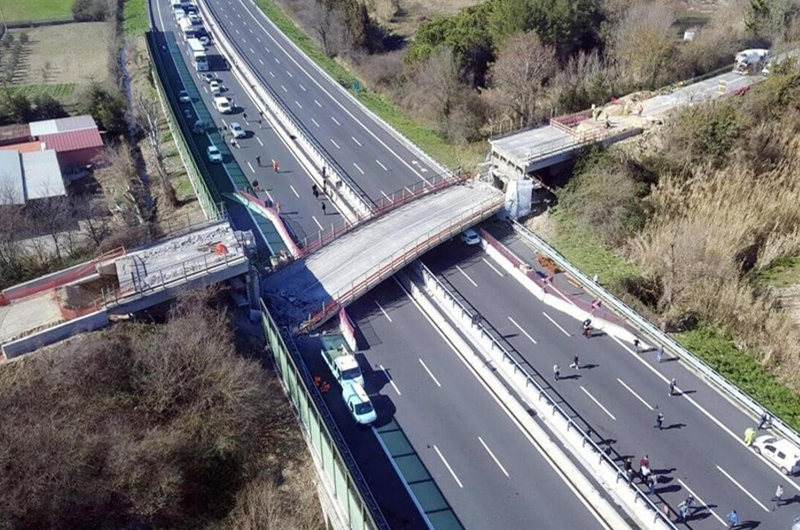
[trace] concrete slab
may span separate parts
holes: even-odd
[[[172,282],[189,275],[233,261],[239,261],[244,258],[244,248],[237,239],[235,232],[227,221],[206,227],[197,231],[164,241],[140,250],[135,251],[115,260],[121,293],[138,293],[153,289],[164,283]],[[222,243],[227,250],[227,254],[218,254],[214,252],[217,243]]]
[[[7,306],[0,306],[0,344],[7,342],[43,328],[54,325],[64,320],[61,314],[57,303],[54,298],[54,291],[49,290],[42,293],[15,301]]]
[[[265,280],[262,290],[280,321],[296,324],[305,320],[322,309],[323,305],[335,300],[347,304],[428,249],[498,211],[503,203],[503,194],[484,182],[472,182],[454,186],[421,198],[348,233],[306,258],[296,261]]]

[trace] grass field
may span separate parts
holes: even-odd
[[[106,22],[85,22],[26,29],[29,40],[23,51],[26,58],[16,75],[14,86],[38,85],[85,85],[93,81],[102,82],[108,77],[109,45],[111,41],[111,29]],[[20,34],[22,30],[11,30],[15,34]]]
[[[149,22],[146,9],[145,0],[127,0],[124,6],[123,17],[123,31],[126,36],[134,36],[143,35],[149,27]]]
[[[76,85],[71,83],[65,84],[51,84],[29,85],[8,88],[9,91],[16,94],[22,94],[30,98],[41,95],[48,95],[57,99],[67,98],[73,95],[76,89]]]
[[[72,18],[72,7],[75,0],[0,0],[0,7],[7,22],[48,20],[55,19],[67,19]]]

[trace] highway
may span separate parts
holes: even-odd
[[[212,0],[205,3],[240,55],[256,73],[262,84],[270,89],[286,110],[294,115],[314,138],[330,159],[335,160],[339,167],[372,201],[378,201],[405,187],[428,181],[441,170],[422,154],[411,148],[343,92],[341,87],[321,71],[284,36],[250,0]]]
[[[604,528],[581,503],[562,478],[537,451],[533,444],[427,319],[425,315],[393,280],[388,280],[349,308],[348,312],[360,332],[359,355],[367,389],[376,404],[379,426],[394,416],[466,529],[524,528],[535,522],[535,528]],[[341,403],[338,385],[325,397],[343,430],[355,424]],[[320,359],[319,350],[308,349],[304,356],[312,368],[326,376],[329,372]],[[372,431],[361,429],[361,435],[372,437]],[[358,447],[364,442],[354,441],[353,446]]]
[[[689,519],[690,528],[718,528],[731,510],[736,509],[744,521],[751,521],[750,529],[760,522],[768,528],[788,528],[800,505],[800,487],[795,479],[789,479],[741,443],[741,437],[747,427],[755,426],[754,421],[676,361],[657,363],[654,352],[636,353],[630,347],[607,336],[583,338],[580,322],[541,303],[480,249],[451,242],[441,246],[424,257],[426,265],[469,303],[496,334],[549,390],[574,411],[577,419],[593,430],[595,442],[614,440],[613,449],[618,457],[632,457],[635,470],[642,455],[648,454],[652,469],[659,479],[653,500],[660,503],[667,502],[673,509],[692,492],[707,509],[699,509]],[[778,484],[783,484],[791,501],[773,512],[770,500]],[[534,252],[513,235],[507,241],[518,256],[529,261]],[[657,411],[664,413],[664,430],[653,428]],[[560,364],[562,377],[556,382],[553,376],[553,365]],[[676,379],[676,395],[669,396],[669,380]],[[569,368],[576,353],[582,369]]]
[[[299,242],[306,237],[312,237],[332,224],[341,222],[341,217],[328,199],[316,199],[311,192],[312,180],[277,134],[259,114],[258,110],[239,85],[230,71],[218,68],[210,73],[220,80],[226,89],[223,95],[234,100],[238,108],[234,114],[222,115],[213,108],[213,97],[208,90],[208,83],[196,75],[192,76],[192,84],[184,86],[176,76],[168,80],[177,91],[185,87],[194,101],[180,105],[184,111],[191,109],[192,122],[198,116],[208,116],[218,129],[228,128],[232,122],[240,123],[247,133],[247,137],[237,140],[237,148],[231,144],[218,145],[227,162],[235,161],[249,182],[257,181],[262,191],[259,195],[273,203],[281,203],[281,218]],[[188,61],[185,50],[185,44],[180,34],[168,3],[152,0],[150,4],[158,30],[163,32],[161,38],[174,40],[180,48],[184,61]],[[220,164],[211,164],[205,159],[197,162],[210,174],[222,173]],[[200,146],[200,151],[204,152],[209,140],[195,134],[194,138]],[[279,172],[275,173],[270,165],[273,158],[279,162]],[[162,48],[161,53],[166,61],[172,61],[173,57]],[[212,59],[217,53],[212,45],[207,52]],[[217,56],[211,67],[221,65],[223,61]],[[324,202],[328,208],[323,212],[320,204]],[[232,185],[220,192],[233,191]],[[261,160],[260,166],[257,157]]]

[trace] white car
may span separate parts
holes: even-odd
[[[239,139],[237,138],[242,138],[246,136],[246,132],[238,122],[232,122],[229,127],[232,134],[234,138]]]
[[[470,246],[480,244],[481,239],[477,231],[471,228],[467,228],[461,235],[461,241]]]
[[[220,113],[225,114],[233,112],[233,108],[230,102],[227,98],[218,96],[214,98],[214,106]]]
[[[198,15],[195,13],[189,13],[188,16],[189,19],[192,24],[195,25],[200,23],[200,19]]]
[[[186,90],[180,90],[179,95],[179,101],[183,103],[187,103],[191,102],[191,98]]]
[[[778,467],[783,474],[787,475],[793,475],[800,472],[800,450],[789,442],[787,440],[779,439],[771,435],[764,435],[755,439],[752,445],[753,450],[758,454],[762,455],[768,460]]]
[[[222,156],[219,150],[215,145],[212,144],[207,147],[206,151],[208,160],[213,163],[222,163]]]
[[[220,95],[222,91],[222,84],[217,80],[212,80],[209,84],[209,88],[213,96],[214,95]]]
[[[206,46],[206,47],[210,45],[210,39],[208,36],[204,35],[202,36],[198,36],[197,38],[201,45]]]

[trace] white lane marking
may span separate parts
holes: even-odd
[[[351,136],[351,139],[360,147],[364,146],[355,138],[356,137]]]
[[[727,527],[727,523],[711,508],[708,505],[703,499],[690,488],[688,486],[685,482],[678,478],[677,481],[693,496],[699,501],[703,508],[707,509],[720,523]]]
[[[455,480],[459,487],[463,489],[463,485],[458,478],[449,464],[445,459],[440,451],[434,443],[433,447],[436,452],[444,464]]]
[[[478,287],[477,283],[468,276],[460,267],[461,266],[456,265],[456,267],[461,274],[475,287]]]
[[[508,318],[514,326],[518,328],[520,332],[522,332],[533,344],[537,344],[536,340],[525,330],[510,316],[508,316]]]
[[[341,126],[341,123],[337,121],[335,117],[333,116],[331,116],[331,120],[332,119],[334,123],[336,123],[337,126]]]
[[[355,122],[357,123],[383,147],[404,164],[415,174],[427,184],[431,184],[427,179],[410,164],[377,136],[371,129],[374,122],[372,119],[368,125],[358,119],[332,94],[295,59],[277,40],[266,27],[262,24],[261,20],[257,19],[249,7],[240,0],[240,4],[255,22],[284,53],[293,63],[337,105]],[[407,150],[414,152],[402,144]],[[270,24],[274,26],[273,22],[269,21]]]
[[[313,117],[312,119],[311,119],[315,126],[320,127],[320,126]]]
[[[290,183],[290,188],[297,198],[299,198],[299,195],[295,188]]]
[[[280,59],[277,57],[274,58],[277,64],[281,64]]]
[[[500,271],[487,260],[485,258],[481,258],[484,263],[485,263],[500,276],[502,277],[504,276],[502,272]]]
[[[307,91],[305,87],[301,84],[299,84],[299,88],[300,87],[302,91],[306,92]]]
[[[225,127],[228,127],[228,125],[224,119],[221,119],[221,121]]]
[[[202,87],[205,92],[207,93],[209,92],[206,86],[204,86]]]
[[[382,364],[378,364],[381,370],[384,374],[386,378],[394,389],[398,395],[402,395],[398,388],[391,377]]]
[[[274,203],[275,202],[273,198],[269,192],[268,190],[264,190],[268,197],[270,201],[270,202]]]
[[[261,138],[256,137],[256,141],[259,143],[261,147],[264,147],[264,145],[260,139]]]
[[[365,173],[356,163],[353,163],[353,164],[358,171],[362,174],[366,174]]]
[[[251,53],[251,54],[255,54],[255,52],[253,48],[251,46],[249,49]]]
[[[288,74],[290,78],[293,78],[293,75],[290,71],[286,70],[287,76]]]
[[[265,64],[261,58],[258,59],[258,60],[261,65],[264,66]]]
[[[316,217],[312,215],[312,220],[316,223],[320,230],[324,230],[323,226],[322,226],[316,218]]]
[[[530,434],[515,415],[511,413],[507,404],[501,401],[478,374],[473,366],[463,358],[463,353],[458,350],[451,341],[398,280],[394,278],[396,283],[433,329],[486,392],[517,428],[521,434],[551,467],[554,472],[560,477],[562,481],[593,516],[605,530],[613,530],[597,512],[591,503],[578,491],[559,466],[557,466],[550,455]],[[474,351],[470,350],[474,356]]]
[[[248,27],[249,30],[252,35],[254,33],[253,29]]]
[[[267,53],[271,53],[270,49],[269,48],[265,46],[264,48]]]
[[[260,43],[262,42],[260,38],[258,37],[256,37],[257,42]]]
[[[241,33],[239,31],[237,28],[235,31],[237,35]]]
[[[377,306],[386,318],[390,323],[394,323],[388,314],[380,304],[377,300],[375,302]]]
[[[271,77],[275,78],[275,76],[273,72],[272,71],[268,72],[270,73]]]
[[[635,397],[642,403],[650,410],[652,411],[654,410],[652,406],[648,403],[640,396],[630,387],[620,379],[618,378],[617,377],[618,382],[624,387]]]
[[[593,401],[610,417],[614,420],[616,421],[616,419],[598,400],[582,386],[580,387],[582,391]]]
[[[717,465],[717,469],[723,474],[735,485],[743,492],[752,499],[752,500],[766,511],[769,512],[770,510],[746,489],[729,474],[723,469]]]
[[[560,330],[567,336],[571,336],[571,335],[546,313],[543,310],[542,314],[549,320]]]
[[[504,467],[499,461],[494,454],[480,436],[478,438],[480,442],[484,448],[494,461],[503,473],[509,478],[509,474]]]
[[[246,39],[244,38],[242,38],[242,43],[246,44]]]
[[[288,91],[284,85],[281,85],[281,87],[283,90],[283,91],[288,93]]]
[[[439,382],[429,369],[421,358],[419,359],[418,359],[420,363],[428,374],[439,388],[441,385]]]
[[[376,160],[376,162],[384,171],[388,171],[388,169],[378,160]]]
[[[746,446],[741,436],[736,434],[723,424],[690,396],[684,395],[681,397],[690,403],[704,415],[743,447],[747,448],[747,452],[759,459],[770,469],[784,481],[787,482],[798,491],[800,491],[800,486],[794,481],[789,479],[775,467],[762,455],[757,454]],[[607,335],[613,340],[619,344],[622,349],[626,351],[635,359],[648,369],[658,378],[662,380],[665,384],[669,384],[669,379],[663,375],[654,367],[649,364],[642,355],[638,354],[613,335]]]
[[[296,100],[295,101],[296,105],[301,109],[303,108],[301,104]]]
[[[332,139],[331,138],[331,143],[332,141],[333,145],[337,147],[337,149],[340,149],[339,145]]]
[[[321,108],[322,108],[322,105],[315,99],[314,101],[317,106]]]
[[[387,200],[391,201],[391,198],[382,190],[381,189],[381,193]]]
[[[255,170],[249,161],[248,160],[247,164],[252,173],[255,173]]]

